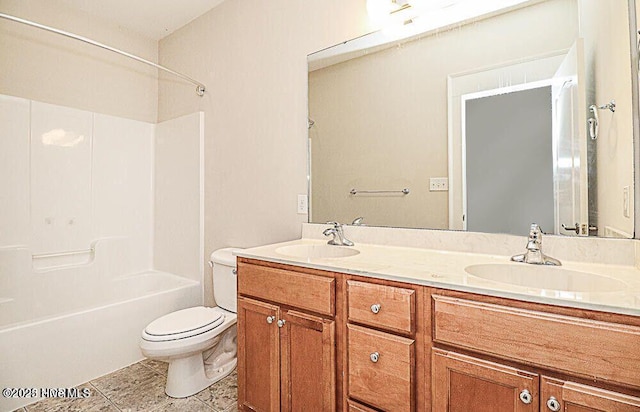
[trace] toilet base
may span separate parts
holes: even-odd
[[[210,376],[206,375],[201,353],[187,358],[176,359],[169,364],[165,393],[172,398],[185,398],[193,395],[224,378],[235,370],[237,363],[237,359],[234,359],[227,364],[217,368],[211,372]]]
[[[236,325],[233,325],[229,330],[225,331],[213,352],[207,360],[203,360],[203,353],[199,352],[187,357],[170,359],[165,392],[168,396],[175,398],[184,398],[195,394],[229,375],[235,368],[237,364],[237,350]]]

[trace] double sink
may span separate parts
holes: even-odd
[[[562,267],[519,263],[510,263],[506,261],[503,263],[472,264],[463,268],[466,274],[497,284],[504,284],[521,287],[566,292],[617,292],[625,290],[628,286],[625,282],[610,277],[583,271],[566,269]],[[277,254],[309,262],[325,259],[337,259],[353,257],[361,253],[357,248],[351,247],[336,246],[325,244],[295,244],[280,247],[274,250]]]

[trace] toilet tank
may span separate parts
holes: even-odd
[[[214,251],[211,255],[213,283],[213,288],[214,298],[218,307],[236,313],[237,311],[237,291],[236,258],[233,254],[233,251],[242,249],[236,248],[225,248]]]

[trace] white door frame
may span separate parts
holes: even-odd
[[[460,120],[461,128],[461,145],[462,151],[461,166],[462,202],[462,214],[464,218],[462,222],[462,230],[467,230],[468,219],[467,206],[467,190],[466,167],[466,105],[467,101],[485,97],[493,96],[551,86],[553,82],[552,78],[539,81],[486,90],[480,92],[465,94],[461,96],[461,116]],[[550,116],[552,115],[550,111]]]
[[[544,82],[548,85],[568,50],[562,50],[492,66],[454,74],[448,76],[448,167],[449,189],[449,230],[466,230],[466,191],[464,175],[465,158],[464,111],[465,102],[469,99],[498,94],[510,91],[525,90],[529,88],[542,87]]]

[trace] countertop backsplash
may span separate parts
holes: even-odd
[[[410,247],[457,252],[462,252],[509,256],[524,253],[527,241],[525,236],[457,231],[400,228],[358,226],[345,225],[345,236],[356,244],[361,243],[391,246]],[[631,266],[640,267],[640,242],[634,239],[568,237],[556,235],[543,235],[542,244],[542,251],[547,255],[563,261]],[[324,239],[322,231],[330,225],[308,223],[302,223],[302,238],[315,239]]]

